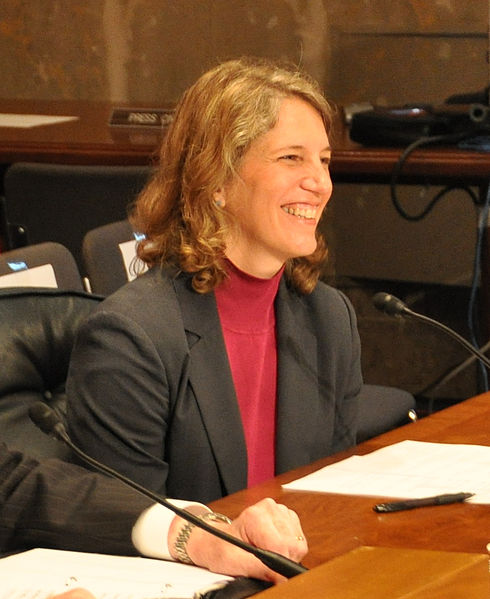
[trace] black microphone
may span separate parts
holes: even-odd
[[[490,370],[490,360],[481,352],[462,336],[447,326],[433,319],[409,309],[403,301],[392,295],[384,292],[379,292],[374,295],[373,299],[373,303],[376,308],[392,316],[406,316],[414,318],[424,322],[442,331],[450,336],[461,344],[471,353],[475,356]]]
[[[244,550],[258,558],[261,562],[272,570],[286,577],[291,578],[308,570],[306,567],[278,553],[254,546],[219,529],[215,528],[197,516],[185,510],[174,505],[165,498],[147,489],[118,472],[94,459],[77,447],[70,438],[63,423],[58,416],[56,412],[43,402],[37,402],[29,408],[29,415],[34,424],[45,433],[55,437],[69,447],[78,457],[98,470],[119,480],[131,487],[140,493],[167,508],[185,520],[215,536]]]

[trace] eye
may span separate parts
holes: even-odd
[[[321,162],[325,167],[329,167],[331,160],[331,156],[325,156],[320,158]]]
[[[280,157],[280,160],[292,161],[293,162],[300,161],[302,157],[297,154],[287,154]]]

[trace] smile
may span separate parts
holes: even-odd
[[[287,213],[297,217],[307,219],[311,219],[316,220],[317,209],[310,207],[302,207],[282,206],[281,208]]]

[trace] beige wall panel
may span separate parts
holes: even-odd
[[[331,204],[333,215],[331,244],[336,273],[340,276],[344,276],[453,285],[469,285],[471,281],[475,251],[478,212],[469,196],[460,191],[454,191],[440,200],[432,211],[422,221],[412,222],[403,219],[396,211],[390,199],[388,186],[343,185],[336,185]],[[423,188],[416,186],[401,186],[399,190],[400,203],[407,212],[414,215],[424,209],[439,188]]]

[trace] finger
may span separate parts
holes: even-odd
[[[76,588],[78,589],[73,589],[64,593],[55,595],[50,598],[52,599],[96,599],[94,595],[88,591],[84,589],[80,589]]]
[[[237,527],[237,534],[256,546],[280,553],[296,561],[302,559],[309,549],[297,513],[285,506],[267,498],[246,509],[233,524]]]

